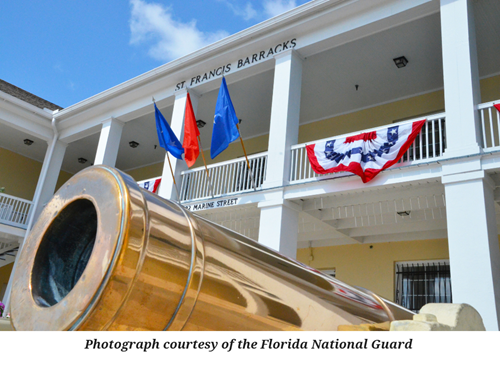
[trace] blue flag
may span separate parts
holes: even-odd
[[[156,125],[160,146],[170,153],[175,157],[182,160],[182,154],[184,153],[184,149],[167,122],[155,104],[155,111]]]
[[[234,108],[229,95],[226,83],[225,78],[223,77],[221,86],[219,92],[215,110],[213,131],[211,145],[211,158],[214,159],[219,154],[227,148],[230,143],[236,140],[239,136],[239,132],[237,127],[238,121]]]

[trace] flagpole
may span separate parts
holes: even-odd
[[[173,180],[177,195],[177,199],[179,203],[180,201],[180,196],[179,191],[177,187],[175,178],[172,167],[170,160],[168,151],[165,153],[167,154],[167,158],[169,165],[171,173]]]
[[[256,190],[256,187],[253,174],[250,166],[248,158],[243,141],[239,127],[238,123],[236,124],[239,134],[240,141],[243,149],[243,150],[246,160],[247,165],[250,175],[252,182],[253,189]],[[241,122],[241,121],[242,120],[238,121]]]
[[[200,136],[197,136],[200,147],[203,160],[209,184],[211,192],[212,198],[214,198],[214,193],[213,188],[209,174],[205,158]]]

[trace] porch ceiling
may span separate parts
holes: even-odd
[[[370,189],[327,196],[302,201],[303,210],[300,215],[299,234],[299,248],[307,247],[330,246],[349,244],[387,242],[419,239],[446,238],[446,217],[444,188],[439,180],[431,182],[408,184],[395,187]]]
[[[18,241],[14,241],[12,242],[6,241],[0,237],[0,268],[9,264],[13,263],[16,257],[18,251],[19,245]]]
[[[22,132],[9,126],[2,124],[2,121],[0,117],[0,147],[32,159],[39,161],[43,161],[44,156],[48,146],[47,142],[40,138]],[[29,139],[33,141],[33,145],[29,145],[24,144],[24,139]]]

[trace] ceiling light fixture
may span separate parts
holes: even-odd
[[[201,129],[202,128],[206,125],[206,124],[207,123],[202,120],[198,120],[196,121],[197,127]]]
[[[411,211],[401,211],[396,213],[398,214],[398,215],[402,217],[406,217],[410,215]]]
[[[132,142],[129,142],[129,146],[132,148],[137,148],[139,145],[139,143],[134,141],[130,141]]]
[[[408,61],[405,56],[403,56],[393,59],[394,62],[398,68],[402,68],[406,66],[408,62]]]
[[[35,142],[32,140],[28,139],[24,139],[24,144],[29,146],[33,144]]]
[[[80,157],[82,158],[78,158],[78,162],[81,164],[85,164],[87,161],[87,159]]]

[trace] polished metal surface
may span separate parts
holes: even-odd
[[[77,174],[64,185],[47,205],[34,227],[21,254],[14,278],[11,308],[12,323],[16,330],[336,330],[339,325],[406,319],[411,319],[412,313],[369,292],[352,287],[284,256],[250,239],[207,221],[187,211],[180,204],[162,199],[139,188],[131,177],[117,170],[104,166],[93,166]]]

